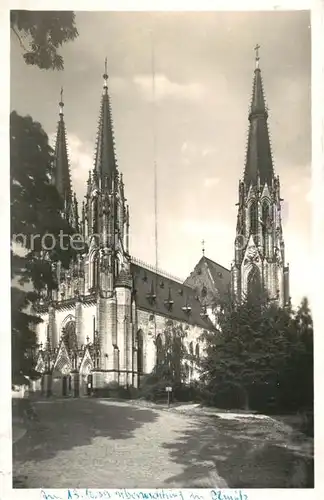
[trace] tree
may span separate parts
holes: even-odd
[[[31,307],[36,301],[44,290],[50,293],[57,285],[51,263],[60,260],[64,267],[68,266],[75,253],[68,243],[69,239],[65,238],[63,250],[60,239],[60,231],[69,236],[73,234],[73,230],[62,216],[63,203],[56,189],[51,180],[53,165],[53,152],[48,143],[48,137],[39,123],[33,121],[31,117],[23,117],[12,111],[10,118],[10,161],[11,215],[11,275],[13,282],[11,291],[12,309],[12,362],[13,375],[31,368],[32,359],[31,352],[35,345],[36,340],[34,327],[41,319],[30,312]],[[54,245],[51,250],[46,250],[44,246],[48,247],[53,241]],[[17,285],[26,287],[21,290]],[[23,252],[19,251],[19,242]]]
[[[190,359],[189,354],[185,345],[185,340],[187,336],[186,330],[180,325],[174,325],[172,321],[166,320],[163,336],[163,341],[159,334],[155,340],[156,352],[156,363],[152,373],[144,378],[142,388],[142,394],[148,399],[166,399],[166,394],[165,390],[166,386],[171,386],[173,390],[173,395],[179,396],[186,382],[187,374],[186,365],[186,361]]]
[[[64,65],[63,57],[58,53],[58,49],[66,42],[76,40],[78,33],[75,23],[75,13],[70,11],[41,11],[11,10],[10,15],[11,30],[16,36],[23,51],[23,56],[27,65],[35,65],[41,69],[49,69],[64,70]]]
[[[222,305],[218,316],[219,330],[217,334],[205,334],[206,350],[206,357],[201,359],[202,381],[206,389],[208,398],[211,402],[220,406],[232,406],[248,408],[254,406],[264,404],[276,386],[280,367],[284,363],[286,338],[285,333],[290,324],[290,317],[288,312],[279,308],[267,300],[266,294],[259,294],[254,297],[251,292],[242,304],[234,304],[230,297],[226,299]]]
[[[281,404],[292,410],[313,410],[313,324],[310,310],[308,300],[304,298],[297,310],[293,315],[292,322],[292,328],[290,332],[289,347],[289,353],[287,353],[287,362],[283,368],[281,375]]]
[[[295,313],[291,308],[282,308],[268,300],[266,294],[256,295],[251,292],[242,304],[236,304],[228,297],[219,308],[219,330],[217,334],[207,333],[204,338],[206,345],[206,357],[201,359],[201,381],[205,391],[205,397],[210,403],[228,408],[243,407],[261,411],[297,411],[305,408],[312,409],[313,399],[313,331],[311,314],[306,298]]]
[[[66,234],[71,234],[71,229],[61,218],[62,201],[51,182],[53,151],[49,146],[47,136],[39,123],[33,121],[31,117],[21,117],[14,111],[10,117],[11,177],[11,237],[12,283],[11,291],[12,311],[12,367],[13,379],[22,372],[26,373],[32,371],[34,350],[36,341],[35,326],[41,318],[31,313],[31,306],[35,304],[41,291],[47,290],[49,294],[56,285],[49,259],[62,260],[63,266],[67,266],[72,256],[71,248],[63,253],[57,243],[51,251],[44,251],[41,239],[47,233],[52,234],[56,240],[60,228]],[[58,50],[64,43],[74,40],[78,35],[75,23],[75,12],[11,10],[10,15],[11,29],[19,41],[26,64],[36,66],[41,69],[63,70],[64,62]],[[17,252],[16,237],[20,233],[20,241],[23,252]],[[27,286],[27,290],[18,287]]]

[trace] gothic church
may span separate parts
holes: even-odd
[[[267,121],[268,116],[257,53],[249,120],[249,135],[243,180],[239,184],[238,212],[233,264],[230,271],[203,255],[188,278],[182,282],[163,272],[132,257],[129,248],[130,220],[122,174],[116,164],[111,105],[108,90],[108,76],[105,70],[94,165],[87,182],[84,202],[79,215],[76,197],[72,190],[63,108],[61,97],[55,152],[55,176],[53,180],[64,201],[64,216],[88,244],[85,252],[66,270],[58,264],[52,266],[57,276],[58,290],[46,295],[38,304],[37,311],[44,321],[38,325],[39,350],[36,370],[42,373],[42,388],[47,394],[86,395],[91,390],[103,388],[114,382],[120,385],[138,387],[142,375],[151,372],[159,359],[165,337],[174,328],[180,328],[185,334],[185,342],[188,352],[197,356],[203,355],[203,347],[199,338],[205,330],[215,331],[215,299],[230,291],[240,300],[252,284],[258,283],[267,289],[270,299],[276,300],[283,306],[289,303],[289,271],[286,265],[280,213],[281,204],[279,179],[274,172]],[[194,365],[188,367],[188,380],[196,377]]]

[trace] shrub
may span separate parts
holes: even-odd
[[[138,397],[138,389],[128,386],[125,387],[121,386],[116,382],[112,380],[106,387],[93,390],[93,396],[99,398],[106,398],[129,399],[134,399]]]

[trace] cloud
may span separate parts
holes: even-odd
[[[183,155],[184,156],[193,155],[197,153],[197,145],[191,142],[186,141],[186,142],[183,143],[181,147],[181,152]]]
[[[127,79],[122,77],[116,76],[114,76],[109,78],[109,83],[108,81],[110,91],[115,94],[119,93],[123,93],[127,91],[129,91],[131,84],[132,83],[130,79]]]
[[[206,148],[202,150],[202,157],[204,157],[208,156],[213,153],[214,153],[215,149],[213,148]]]
[[[68,144],[70,152],[70,156],[71,164],[72,175],[75,180],[80,179],[83,183],[89,171],[93,168],[93,154],[92,147],[89,143],[85,143],[80,140],[78,136],[73,134],[68,134]]]
[[[217,185],[220,181],[220,179],[216,177],[212,177],[208,178],[205,178],[204,181],[204,187],[209,188],[210,188]]]
[[[184,142],[181,147],[181,152],[183,153],[187,151],[188,147],[188,143],[186,142]]]
[[[84,198],[86,186],[85,182],[88,177],[88,173],[93,167],[93,146],[88,142],[84,142],[75,134],[68,134],[67,138],[68,154],[70,163],[72,182],[72,188],[76,193],[78,198]],[[55,144],[56,134],[51,134],[49,137],[50,142],[53,146]]]
[[[200,101],[204,94],[204,88],[202,84],[191,82],[193,83],[182,84],[169,80],[168,77],[163,74],[159,74],[155,76],[155,99],[159,101],[170,98],[180,100]],[[153,98],[153,82],[152,75],[147,75],[144,74],[140,75],[136,75],[133,79],[133,81],[146,99],[152,102]]]

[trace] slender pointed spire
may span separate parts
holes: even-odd
[[[67,215],[72,202],[72,196],[71,179],[66,137],[66,131],[64,119],[64,112],[63,89],[62,87],[60,92],[59,113],[59,117],[55,147],[54,168],[53,176],[54,178],[54,183],[59,193],[63,199],[66,213]]]
[[[274,173],[269,134],[267,121],[268,115],[264,93],[261,72],[259,65],[260,58],[259,53],[260,46],[256,45],[255,67],[253,81],[253,86],[249,118],[249,128],[247,149],[244,176],[244,182],[248,185],[252,184],[256,185],[259,177],[261,186],[266,183],[270,186],[272,183]]]
[[[94,168],[97,173],[100,180],[104,179],[107,175],[109,183],[109,187],[111,189],[116,170],[116,163],[114,145],[114,137],[110,101],[108,91],[107,57],[105,60],[105,70],[103,76],[104,81],[103,86],[103,92],[101,102],[99,121],[96,150],[95,155],[95,164]]]

